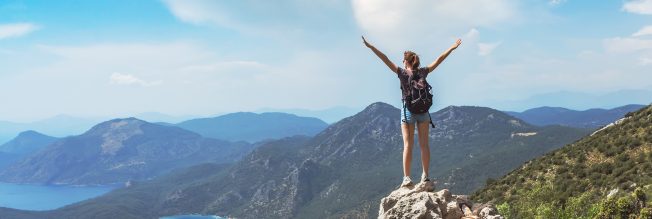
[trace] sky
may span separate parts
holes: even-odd
[[[464,42],[427,78],[436,90],[435,110],[450,105],[477,105],[517,111],[544,105],[583,109],[595,107],[613,107],[626,103],[650,104],[652,98],[652,0],[607,0],[603,1],[573,0],[316,0],[240,1],[204,0],[62,0],[58,1],[0,0],[0,120],[31,121],[62,114],[77,116],[127,116],[145,112],[155,112],[173,115],[212,115],[229,112],[268,109],[302,109],[317,110],[335,107],[361,108],[378,101],[400,106],[399,79],[361,42],[361,35],[386,54],[394,63],[401,64],[403,51],[411,50],[420,55],[423,65],[432,62],[459,37]]]

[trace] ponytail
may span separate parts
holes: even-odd
[[[411,51],[405,51],[404,54],[404,59],[411,68],[415,70],[418,69],[419,65],[420,65],[419,56],[415,53]]]

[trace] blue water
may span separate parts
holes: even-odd
[[[179,215],[175,216],[169,216],[158,218],[161,219],[227,219],[222,217],[217,216],[213,216],[195,215]]]
[[[49,210],[58,208],[70,204],[99,196],[119,187],[117,186],[62,186],[40,185],[31,185],[4,183],[0,183],[0,207],[4,207],[27,210]]]

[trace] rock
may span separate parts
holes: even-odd
[[[616,194],[617,194],[619,190],[620,189],[616,188],[611,190],[610,191],[607,196],[607,198],[611,198],[612,197]]]
[[[468,196],[462,195],[452,195],[450,191],[446,189],[435,192],[435,184],[432,182],[425,182],[407,187],[400,187],[381,200],[379,212],[379,218],[387,219],[406,218],[443,219],[504,219],[498,213],[496,209],[493,205],[475,204],[468,200]],[[477,209],[475,212],[470,209]]]
[[[477,215],[482,219],[503,219],[505,218],[499,215],[497,210],[492,204],[481,209],[479,214]]]
[[[457,219],[461,218],[465,216],[457,202],[453,201],[454,202],[448,202],[446,207],[446,215],[445,219]]]

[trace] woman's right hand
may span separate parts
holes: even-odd
[[[454,49],[458,48],[461,43],[461,39],[458,38],[455,43],[450,47],[453,49]]]

